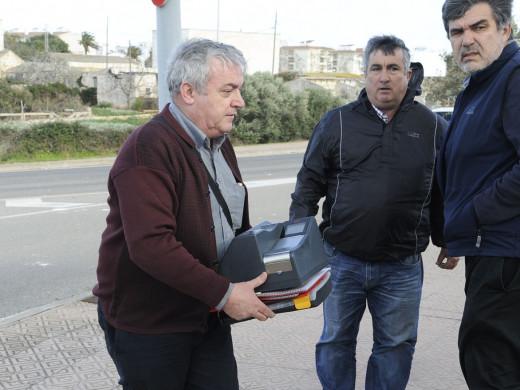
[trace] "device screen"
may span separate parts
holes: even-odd
[[[303,233],[305,229],[306,221],[304,222],[296,223],[292,224],[288,224],[285,229],[285,236],[289,236],[294,235],[301,234]]]

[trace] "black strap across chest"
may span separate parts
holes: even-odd
[[[227,204],[220,190],[218,185],[213,178],[204,162],[200,153],[196,148],[188,144],[178,133],[164,118],[160,117],[156,117],[152,119],[152,121],[164,123],[168,127],[184,141],[196,155],[198,159],[202,164],[205,170],[208,179],[209,185],[211,189],[222,209],[225,215],[231,229],[233,229],[233,225],[231,215]]]

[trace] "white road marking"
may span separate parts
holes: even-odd
[[[245,182],[245,184],[248,189],[250,188],[254,188],[271,186],[289,184],[296,183],[296,178],[294,177],[292,178],[271,179],[269,180],[249,181]]]
[[[58,212],[102,206],[106,206],[106,202],[97,204],[89,203],[65,202],[59,202],[45,201],[40,198],[20,198],[16,199],[5,199],[5,208],[41,208],[45,210],[0,216],[0,220],[21,217]]]
[[[43,201],[42,198],[22,198],[20,199],[8,199],[4,202],[6,207],[22,208],[50,208],[56,210],[62,210],[90,205],[89,203],[83,203],[61,202],[53,202]]]
[[[6,208],[42,208],[46,210],[1,216],[0,215],[0,220],[21,217],[57,212],[95,207],[106,206],[106,202],[97,204],[87,203],[66,202],[46,201],[39,197],[33,197],[31,198],[26,198],[4,199]],[[296,183],[296,177],[286,178],[265,180],[249,181],[245,182],[245,184],[248,189],[272,186],[290,184]],[[93,193],[87,194],[75,194],[75,196],[90,195]]]

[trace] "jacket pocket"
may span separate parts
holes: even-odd
[[[453,210],[450,215],[446,215],[445,225],[444,229],[446,241],[451,241],[465,239],[474,238],[476,243],[477,238],[480,227],[478,225],[474,210],[473,203],[469,202],[463,207],[457,210]]]

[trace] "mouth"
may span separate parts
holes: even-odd
[[[479,52],[475,50],[471,50],[473,51],[467,51],[463,53],[462,54],[461,56],[462,60],[471,59],[479,55]]]

